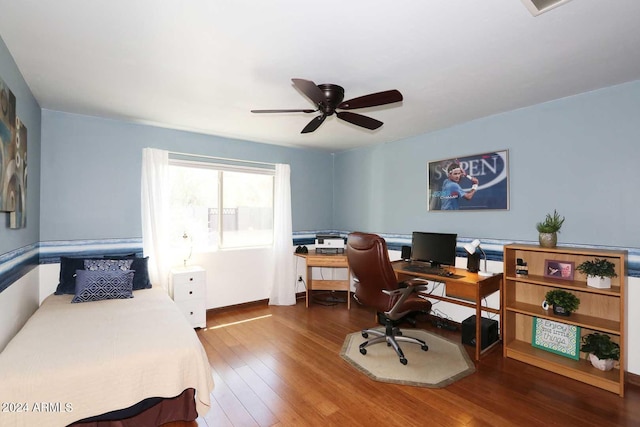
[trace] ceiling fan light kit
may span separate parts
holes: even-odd
[[[371,130],[379,129],[384,123],[373,118],[349,111],[336,111],[337,109],[346,110],[371,107],[389,104],[402,101],[404,96],[396,89],[370,94],[344,101],[344,88],[335,84],[321,84],[317,85],[312,81],[293,78],[293,84],[317,106],[316,110],[305,109],[265,110],[250,110],[254,113],[270,113],[301,112],[305,113],[320,112],[321,114],[310,121],[300,133],[309,133],[315,131],[324,121],[329,116],[335,114],[340,119],[361,127]]]

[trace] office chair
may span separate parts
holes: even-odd
[[[385,333],[374,329],[366,329],[362,331],[362,335],[365,339],[372,335],[376,337],[359,345],[360,354],[367,355],[366,347],[378,343],[384,342],[393,347],[403,365],[408,363],[397,341],[419,344],[422,350],[427,351],[428,347],[424,341],[416,338],[405,336],[393,322],[414,311],[424,311],[429,312],[431,308],[431,302],[418,296],[415,292],[426,288],[424,281],[418,279],[398,283],[390,261],[385,240],[377,235],[358,232],[349,233],[347,240],[346,253],[351,271],[354,277],[356,290],[354,296],[357,302],[365,306],[369,306],[376,309],[378,313],[378,318],[384,319]]]

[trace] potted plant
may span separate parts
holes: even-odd
[[[587,276],[587,286],[604,289],[611,287],[611,277],[617,277],[615,270],[615,265],[607,259],[596,258],[596,260],[586,261],[577,266],[576,269]]]
[[[592,333],[581,337],[582,345],[580,349],[581,351],[589,354],[589,358],[593,366],[598,369],[603,371],[607,371],[613,368],[615,361],[619,360],[620,354],[620,349],[619,344],[611,340],[609,335],[597,333]]]
[[[560,230],[564,222],[565,218],[560,216],[556,210],[554,210],[553,215],[549,214],[546,215],[545,220],[536,224],[536,228],[539,233],[539,240],[540,246],[550,248],[556,247],[557,241],[557,234]]]
[[[565,316],[569,316],[573,312],[578,309],[580,302],[578,297],[571,293],[560,289],[554,289],[546,293],[545,298],[547,304],[552,305],[554,314]]]

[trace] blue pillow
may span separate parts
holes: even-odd
[[[131,270],[135,271],[133,282],[133,290],[147,289],[152,287],[149,277],[148,268],[148,261],[149,257],[145,257],[143,258],[134,258],[131,266]]]
[[[126,271],[130,270],[133,259],[122,259],[118,260],[114,259],[85,259],[84,262],[84,269],[92,271]]]
[[[76,275],[76,271],[84,269],[84,260],[89,259],[97,259],[99,258],[76,257],[66,257],[62,256],[60,259],[60,266],[59,283],[55,292],[56,295],[67,294],[75,295]]]
[[[120,299],[133,298],[132,289],[134,272],[131,270],[124,271],[120,270],[111,271],[91,270],[76,270],[76,286],[75,295],[71,302],[74,303],[97,301],[111,299]]]
[[[148,270],[148,263],[149,257],[137,257],[136,254],[127,254],[129,255],[115,256],[109,256],[109,259],[121,260],[122,259],[129,259],[133,260],[130,269],[135,271],[133,283],[133,290],[148,289],[153,287],[150,281]]]

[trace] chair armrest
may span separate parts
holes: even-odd
[[[394,319],[398,318],[398,309],[411,294],[425,290],[428,290],[427,280],[416,278],[404,282],[405,287],[392,290],[381,290],[385,294],[397,298],[391,310],[384,312],[385,316]]]
[[[426,290],[428,290],[428,280],[426,279],[418,278],[414,278],[403,282],[406,287],[411,289],[413,293],[414,292],[420,292]]]
[[[393,290],[387,290],[383,289],[382,292],[387,295],[391,296],[395,296],[408,295],[414,292],[419,292],[428,289],[427,281],[423,279],[412,279],[402,283],[406,286]]]
[[[401,288],[393,290],[388,290],[382,289],[382,292],[387,295],[392,296],[402,295],[403,293],[407,292],[407,289],[409,288]]]

